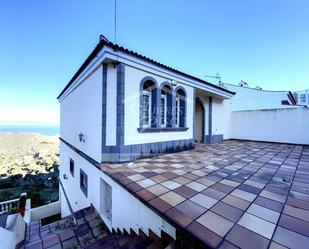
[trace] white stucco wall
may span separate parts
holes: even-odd
[[[212,113],[212,135],[224,134],[223,135],[224,140],[229,138],[228,132],[231,112],[231,105],[230,100],[222,100],[215,98],[213,98]]]
[[[294,106],[281,105],[281,100],[287,100],[290,102],[287,95],[289,91],[274,91],[260,90],[252,88],[237,86],[235,85],[225,84],[225,87],[229,90],[236,92],[233,98],[231,99],[233,111],[250,110],[270,109],[285,108],[293,108]]]
[[[60,120],[61,124],[60,129],[60,137],[88,155],[98,161],[101,161],[101,144],[102,134],[101,130],[102,120],[102,67],[100,66],[97,70],[92,73],[89,77],[64,99],[60,102]],[[81,131],[85,136],[85,142],[80,142],[78,136]]]
[[[268,110],[246,111],[232,112],[230,126],[230,138],[263,141],[278,142],[302,144],[309,144],[309,134],[308,130],[309,124],[309,109],[307,108],[302,107],[298,108],[276,109]]]
[[[54,215],[59,214],[61,210],[60,207],[60,201],[56,201],[36,208],[31,209],[31,221],[41,220],[41,219]]]
[[[141,133],[136,130],[139,126],[139,97],[140,83],[143,78],[147,76],[151,76],[157,81],[159,86],[162,83],[169,80],[168,78],[163,78],[147,72],[140,70],[134,68],[126,65],[125,68],[125,142],[124,140],[125,145],[138,144],[164,141],[168,141],[184,139],[189,139],[193,138],[193,87],[188,86],[181,84],[176,85],[181,85],[186,90],[187,98],[187,118],[186,123],[189,128],[187,131],[181,132]]]
[[[130,193],[119,185],[105,174],[76,153],[62,142],[61,143],[61,155],[60,178],[68,197],[74,212],[90,205],[91,202],[99,213],[101,209],[101,199],[102,194],[100,190],[100,181],[102,179],[112,187],[112,223],[101,213],[101,217],[109,228],[116,228],[129,230],[131,228],[138,232],[138,229],[142,229],[147,235],[150,229],[159,236],[162,229],[174,238],[175,238],[175,228],[172,226],[130,194]],[[80,168],[88,175],[88,196],[86,197],[80,188]],[[75,161],[74,178],[69,171],[69,163],[71,157]],[[61,196],[61,212],[68,213],[68,209],[66,205],[64,196]],[[69,179],[63,179],[63,174],[67,175]]]

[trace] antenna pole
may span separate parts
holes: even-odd
[[[114,0],[114,42],[116,45],[117,41],[117,35],[116,31],[118,30],[116,30],[117,22],[117,0]]]

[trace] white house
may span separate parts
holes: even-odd
[[[226,101],[235,94],[231,91],[174,69],[129,50],[114,44],[101,36],[98,44],[58,97],[61,109],[60,154],[60,187],[61,212],[64,216],[93,204],[109,228],[143,229],[147,234],[149,229],[160,235],[161,229],[175,238],[175,228],[130,194],[101,170],[102,163],[110,163],[129,162],[135,159],[164,153],[182,151],[194,148],[196,140],[203,143],[213,143],[222,142],[226,135],[229,116],[230,106]]]
[[[309,106],[309,91],[307,88],[307,90],[295,92],[295,93],[297,97],[297,104],[300,105],[305,106]]]
[[[232,105],[232,110],[235,111],[256,110],[271,109],[275,109],[295,107],[296,101],[293,94],[289,91],[274,91],[261,89],[260,87],[253,88],[248,86],[246,82],[241,81],[238,85],[224,83],[221,85],[227,88],[227,89],[236,93],[234,97],[230,101]]]

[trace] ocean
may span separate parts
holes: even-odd
[[[0,133],[1,131],[17,133],[20,132],[35,132],[40,133],[46,135],[59,135],[60,131],[60,127],[58,126],[37,125],[8,125],[0,124]]]

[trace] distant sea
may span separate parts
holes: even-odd
[[[55,126],[39,125],[10,125],[0,124],[0,133],[1,131],[17,133],[20,132],[35,132],[40,133],[46,135],[58,135],[60,134],[60,130],[59,126]]]

